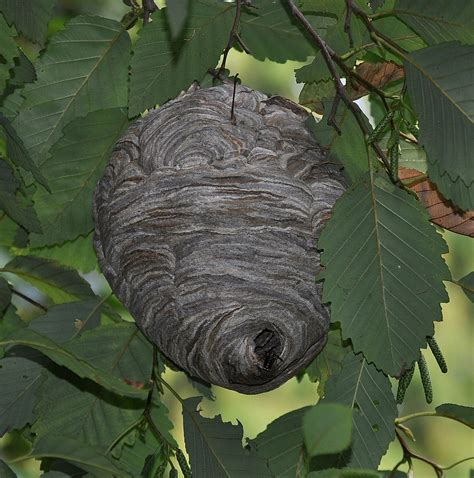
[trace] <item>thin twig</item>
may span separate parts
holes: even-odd
[[[340,66],[344,65],[343,69],[347,68],[346,73],[354,77],[352,70],[348,69],[342,60],[326,43],[301,12],[295,5],[293,0],[288,0],[289,9],[292,14],[301,24],[309,34],[319,48],[329,70],[332,79],[335,85],[336,92],[335,101],[337,105],[332,107],[331,112],[328,118],[328,125],[336,125],[335,117],[339,101],[342,100],[343,102],[352,113],[364,135],[369,135],[369,129],[364,119],[364,114],[360,108],[350,97],[347,93],[345,88],[337,71],[336,64]],[[370,144],[382,161],[387,169],[390,170],[390,165],[386,156],[377,142]],[[339,126],[335,130],[340,132]],[[375,88],[370,83],[371,89]]]
[[[354,44],[352,33],[351,24],[352,10],[353,12],[352,0],[346,0],[346,13],[344,25],[344,31],[348,36],[349,41],[349,45],[351,49],[353,48]]]
[[[11,292],[29,303],[41,309],[45,312],[47,312],[48,308],[40,303],[36,301],[24,294],[20,292],[13,288],[11,288]]]
[[[236,123],[236,119],[234,110],[235,104],[235,97],[237,85],[238,78],[238,74],[237,73],[234,77],[234,82],[233,93],[231,111],[231,120],[235,125]]]
[[[238,34],[238,31],[240,24],[241,8],[242,0],[236,0],[236,11],[233,24],[231,30],[228,41],[223,54],[223,59],[220,67],[218,71],[219,76],[225,69],[227,58],[229,52],[233,46],[234,41],[238,40],[243,49],[242,43]]]
[[[411,459],[416,459],[425,463],[431,466],[435,472],[438,478],[442,478],[444,474],[443,471],[443,467],[435,462],[423,456],[416,453],[410,449],[407,443],[404,438],[398,430],[396,430],[396,435],[399,442],[402,448],[403,454],[406,461],[411,461]]]

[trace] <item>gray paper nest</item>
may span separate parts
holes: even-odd
[[[127,307],[146,336],[176,365],[202,380],[244,393],[259,393],[275,388],[293,376],[313,359],[326,343],[329,321],[327,308],[321,304],[321,287],[314,281],[320,265],[315,243],[333,205],[344,189],[342,175],[304,126],[307,113],[297,105],[281,97],[269,96],[238,85],[235,97],[235,122],[230,118],[233,84],[205,89],[193,89],[134,123],[118,142],[95,194],[95,246],[101,267],[114,292]]]

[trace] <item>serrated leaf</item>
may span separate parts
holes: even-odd
[[[210,68],[215,67],[223,50],[227,43],[234,16],[234,6],[229,4],[213,2],[206,0],[196,0],[191,3],[188,20],[179,41],[174,43],[170,43],[166,14],[163,9],[151,14],[152,22],[142,29],[135,45],[131,65],[131,72],[129,106],[129,116],[135,116],[144,110],[173,98],[182,90],[188,88],[194,80],[200,80]]]
[[[325,62],[321,54],[318,54],[311,63],[300,68],[295,70],[295,77],[297,83],[316,83],[322,81],[328,82],[332,80],[331,75]]]
[[[177,39],[180,35],[187,19],[189,11],[189,0],[174,0],[167,3],[166,13],[168,22],[170,29],[171,35],[173,39]]]
[[[462,288],[464,292],[471,302],[474,302],[474,272],[472,272],[454,282]]]
[[[85,117],[73,120],[64,128],[64,135],[52,148],[49,156],[41,166],[41,171],[48,183],[51,192],[38,187],[33,197],[43,233],[30,235],[30,243],[34,247],[64,243],[64,241],[87,235],[94,227],[92,212],[93,195],[97,182],[102,174],[114,145],[128,124],[128,118],[125,110],[120,108],[95,111]]]
[[[442,320],[440,303],[449,300],[442,280],[449,280],[450,273],[441,255],[448,251],[445,242],[430,223],[426,211],[412,196],[389,182],[384,176],[371,172],[348,189],[333,208],[332,215],[321,235],[318,246],[324,250],[320,262],[325,266],[323,302],[331,302],[331,322],[341,322],[342,338],[350,338],[357,353],[362,350],[368,361],[392,376],[398,376],[407,365],[418,358],[419,348],[425,346],[427,336],[432,336],[434,332],[433,320]]]
[[[40,258],[27,256],[20,256],[15,258],[0,269],[0,272],[7,272],[12,273],[29,283],[51,298],[55,303],[59,303],[77,300],[78,299],[87,299],[95,297],[89,285],[75,270],[61,266],[55,262]]]
[[[0,476],[2,476],[4,478],[17,478],[17,476],[15,472],[2,460],[0,458]]]
[[[434,181],[443,195],[465,210],[474,209],[474,170],[471,163],[474,146],[474,91],[472,84],[474,46],[464,46],[458,43],[445,43],[418,51],[406,56],[405,63],[407,86],[412,103],[419,115],[420,129],[420,144],[424,145],[428,155],[428,171],[430,179]]]
[[[349,406],[353,409],[353,427],[351,453],[348,462],[344,462],[344,456],[340,455],[337,459],[335,464],[338,468],[343,465],[348,467],[376,469],[389,444],[395,436],[394,421],[397,416],[397,409],[395,400],[392,393],[389,379],[372,365],[368,365],[365,359],[359,354],[348,353],[344,359],[341,372],[328,380],[326,388],[326,395],[322,403],[337,403]]]
[[[48,186],[46,180],[36,165],[31,158],[21,139],[7,117],[0,113],[0,126],[2,126],[6,134],[7,144],[7,153],[11,161],[17,166],[22,168],[27,171],[31,172],[36,180],[42,185],[47,188]]]
[[[307,452],[311,456],[336,453],[344,450],[351,444],[352,422],[352,408],[342,405],[334,403],[320,403],[315,406],[310,408],[303,417],[303,434]]]
[[[27,230],[41,232],[41,227],[35,212],[31,203],[22,193],[19,180],[14,176],[13,171],[6,161],[0,157],[0,209],[4,211],[10,218]]]
[[[94,365],[102,374],[106,374],[116,382],[125,383],[142,384],[143,388],[129,387],[134,395],[143,399],[123,397],[121,393],[117,395],[110,393],[88,381],[81,380],[69,373],[48,375],[41,389],[41,398],[36,409],[39,417],[32,430],[40,436],[59,434],[66,437],[74,438],[102,450],[107,449],[121,437],[124,431],[141,417],[145,405],[146,391],[152,363],[152,347],[138,330],[134,323],[123,323],[100,327],[84,333],[78,338],[71,340],[64,345],[77,357]]]
[[[340,329],[329,330],[327,343],[323,349],[310,364],[306,369],[306,371],[311,381],[318,381],[318,394],[320,397],[324,396],[326,382],[331,376],[340,372],[342,366],[342,362],[347,352],[347,347],[343,347]]]
[[[223,422],[220,416],[210,419],[202,417],[196,409],[202,397],[192,397],[184,400],[183,407],[184,428],[186,448],[189,455],[193,478],[210,478],[239,477],[244,478],[251,476],[268,477],[272,476],[262,459],[242,447],[243,428],[240,422],[237,426]]]
[[[448,403],[437,406],[435,410],[437,415],[440,416],[450,418],[460,422],[469,427],[474,429],[474,408],[472,407],[459,405],[455,404]]]
[[[0,360],[0,384],[2,388],[2,392],[0,395],[0,436],[14,429],[20,429],[29,423],[32,424],[36,417],[33,411],[36,401],[36,396],[41,380],[41,371],[45,362],[38,352],[30,351],[24,353],[20,356],[10,355]]]
[[[309,56],[315,54],[316,50],[301,28],[288,12],[286,3],[281,0],[259,0],[258,9],[248,8],[243,8],[241,18],[241,35],[252,56],[259,60],[267,59],[281,63],[291,60],[304,61]],[[322,15],[307,14],[306,17],[323,37],[328,27],[332,26],[335,22],[334,17]]]
[[[15,61],[15,65],[12,71],[11,78],[9,82],[9,86],[16,88],[24,86],[27,83],[33,82],[36,78],[36,73],[35,69],[33,65],[26,55],[20,50],[18,58]]]
[[[13,121],[17,115],[20,108],[24,101],[24,99],[21,93],[21,89],[17,89],[9,95],[4,99],[2,104],[0,107],[0,113],[9,121]]]
[[[61,346],[55,342],[31,329],[24,329],[4,339],[0,340],[0,345],[7,346],[19,345],[30,347],[41,352],[59,365],[65,367],[81,378],[86,378],[94,382],[112,392],[129,397],[135,397],[142,398],[146,395],[146,391],[138,389],[129,385],[124,381],[116,378],[105,373],[90,363],[84,360],[74,353],[67,345]]]
[[[93,232],[85,237],[81,236],[72,241],[67,241],[60,245],[41,247],[36,248],[16,249],[13,250],[16,256],[27,255],[41,258],[57,262],[57,263],[70,268],[77,269],[84,274],[98,268],[97,258],[92,244]]]
[[[10,71],[14,66],[14,58],[18,57],[20,53],[14,39],[17,34],[14,27],[9,27],[2,14],[1,7],[0,9],[0,42],[1,46],[0,63],[0,96],[1,96],[5,88],[7,81],[10,77]]]
[[[249,446],[255,451],[257,455],[266,460],[267,465],[274,477],[283,478],[293,478],[300,475],[306,468],[305,459],[305,453],[303,433],[303,416],[310,408],[309,406],[293,411],[279,417],[267,426],[267,428],[254,439],[249,441]]]
[[[36,418],[34,411],[37,399],[36,392],[41,382],[48,372],[45,367],[49,367],[51,362],[40,353],[32,349],[17,347],[9,350],[7,357],[0,362],[0,382],[3,390],[7,391],[0,398],[0,435],[12,429],[22,428],[26,423],[32,424]],[[51,307],[46,314],[30,322],[29,328],[60,343],[64,342],[86,330],[90,329],[98,324],[100,313],[101,300],[97,298],[82,302],[74,302]],[[8,337],[26,325],[10,309],[5,316],[0,332],[0,338]],[[5,323],[8,330],[5,330]]]
[[[43,46],[47,35],[48,23],[51,17],[55,0],[35,0],[32,3],[31,0],[0,0],[0,10],[6,18],[9,24],[14,23],[18,31],[31,40],[39,45]]]
[[[400,148],[399,167],[403,167],[417,170],[425,174],[427,170],[427,161],[426,154],[424,149],[418,145],[412,142],[406,141],[400,141]]]
[[[88,472],[94,477],[103,478],[129,477],[131,475],[120,468],[101,452],[95,448],[76,439],[59,435],[41,436],[34,446],[30,456],[35,459],[49,457],[59,458],[74,464]]]
[[[0,211],[0,245],[9,247],[14,243],[16,234],[19,227],[14,221],[10,219],[8,215],[2,211]]]
[[[454,0],[448,3],[443,0],[419,0],[415,1],[409,0],[397,0],[394,11],[398,17],[406,23],[425,40],[427,44],[432,45],[457,40],[463,43],[470,44],[474,43],[474,5],[471,0]]]
[[[329,80],[330,81],[321,81],[314,83],[308,83],[304,85],[300,93],[298,102],[304,106],[319,114],[323,114],[324,110],[322,99],[334,98],[335,94],[335,87],[333,81]]]
[[[90,111],[127,106],[127,96],[128,61],[130,52],[130,39],[127,32],[120,23],[109,19],[91,16],[77,16],[68,22],[65,29],[60,31],[50,39],[48,48],[37,63],[37,80],[32,84],[26,85],[22,93],[25,99],[19,114],[14,122],[14,126],[21,135],[23,141],[35,163],[40,167],[47,157],[50,147],[61,137],[63,127],[75,118],[87,115]]]
[[[329,150],[332,156],[341,162],[350,178],[354,180],[364,174],[368,169],[368,163],[367,150],[364,137],[358,124],[355,118],[348,108],[343,105],[339,106],[336,114],[335,119],[341,131],[340,136],[333,126],[327,125],[327,116],[332,106],[327,103],[323,103],[326,114],[317,124],[311,116],[306,122],[307,127],[312,131],[318,143]]]

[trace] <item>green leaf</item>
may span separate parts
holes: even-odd
[[[33,82],[36,78],[36,73],[35,69],[33,65],[26,55],[20,50],[19,55],[15,62],[15,65],[13,69],[12,76],[9,82],[9,86],[16,88],[24,86],[27,83]]]
[[[469,427],[474,429],[474,408],[472,407],[459,405],[455,404],[447,403],[436,407],[436,414],[439,416],[450,418],[460,422]]]
[[[427,44],[432,45],[457,40],[463,43],[470,44],[474,44],[474,5],[471,0],[453,0],[448,3],[443,0],[397,0],[396,5],[394,10],[396,14],[425,40]]]
[[[417,144],[407,141],[400,141],[400,150],[399,167],[402,167],[415,169],[425,174],[427,170],[427,160],[425,150]]]
[[[279,417],[267,426],[267,428],[254,439],[249,441],[249,445],[259,456],[267,461],[267,465],[274,477],[282,478],[293,478],[300,475],[306,469],[305,456],[305,451],[303,433],[303,417],[310,407],[306,407],[292,411]]]
[[[10,218],[27,230],[41,232],[41,227],[35,212],[30,202],[22,193],[20,189],[20,182],[14,175],[12,169],[7,162],[0,157],[0,209],[4,211]]]
[[[182,90],[188,88],[194,80],[200,80],[210,68],[215,67],[223,50],[227,43],[234,16],[234,6],[229,4],[213,2],[206,0],[196,0],[191,3],[189,17],[179,41],[170,43],[166,15],[163,9],[152,14],[152,22],[142,29],[135,45],[131,65],[131,72],[129,106],[129,116],[135,116],[144,110],[173,98]]]
[[[462,278],[455,281],[454,282],[462,288],[464,292],[471,302],[474,302],[474,272],[471,272]]]
[[[352,429],[352,408],[335,403],[321,403],[309,409],[303,418],[303,431],[306,448],[310,456],[338,453],[344,450],[350,445]]]
[[[20,108],[24,101],[24,99],[21,93],[21,89],[17,89],[5,98],[0,108],[0,113],[9,121],[13,121],[17,115]]]
[[[348,108],[343,105],[339,106],[336,114],[335,119],[341,131],[340,136],[335,129],[327,124],[327,116],[331,108],[331,104],[323,104],[326,114],[317,124],[311,116],[305,123],[313,133],[316,139],[321,145],[329,150],[332,156],[341,162],[350,178],[354,180],[364,174],[368,169],[368,163],[367,150],[364,137],[356,120]]]
[[[10,219],[8,215],[2,211],[0,211],[0,245],[8,247],[14,243],[17,231],[19,227],[14,221]]]
[[[167,18],[172,38],[175,40],[179,37],[182,31],[187,19],[189,11],[189,0],[173,0],[175,1],[168,2],[166,10]]]
[[[42,436],[35,444],[30,456],[35,459],[49,457],[60,458],[76,465],[96,477],[105,478],[127,477],[131,476],[112,462],[112,459],[107,457],[97,449],[76,439],[59,435]]]
[[[347,352],[347,347],[343,347],[342,342],[340,329],[334,329],[329,331],[328,336],[328,341],[323,349],[310,364],[306,369],[306,372],[312,382],[318,381],[318,394],[320,397],[324,396],[325,386],[327,381],[331,376],[340,372],[343,360]]]
[[[328,82],[332,80],[331,75],[325,62],[321,54],[318,54],[311,63],[300,68],[295,70],[295,77],[297,83],[316,83],[322,81]]]
[[[202,397],[192,397],[185,400],[183,406],[184,429],[186,448],[189,455],[193,478],[228,477],[246,477],[250,476],[267,477],[272,476],[262,459],[242,447],[243,428],[240,422],[237,426],[222,422],[220,416],[210,419],[202,417],[197,409]]]
[[[5,311],[9,305],[11,300],[11,289],[7,281],[2,277],[0,277],[0,319],[2,318]]]
[[[351,453],[349,461],[343,465],[350,467],[376,469],[389,444],[395,436],[394,421],[397,416],[397,409],[395,400],[392,393],[389,379],[372,365],[368,365],[365,359],[359,354],[348,353],[344,359],[341,372],[337,375],[331,376],[327,383],[326,390],[326,395],[322,403],[339,403],[351,407],[353,411],[353,427]],[[337,460],[337,467],[341,466],[343,461],[343,454]]]
[[[322,100],[335,97],[335,87],[332,80],[326,81],[323,80],[318,82],[305,84],[302,89],[299,96],[299,103],[304,106],[320,114],[322,112],[323,106]]]
[[[93,236],[92,232],[85,237],[81,236],[72,241],[67,241],[60,245],[35,248],[15,249],[13,251],[16,256],[28,255],[50,260],[67,267],[77,269],[83,273],[86,273],[96,269],[98,266],[96,257],[92,242]]]
[[[52,147],[50,157],[42,164],[41,171],[47,180],[51,193],[39,187],[33,197],[43,233],[30,235],[30,243],[35,247],[62,243],[67,240],[74,240],[80,235],[85,236],[93,230],[92,204],[95,187],[102,174],[111,152],[117,140],[129,124],[125,109],[116,108],[96,111],[70,122],[64,129],[64,136]]]
[[[0,124],[3,128],[6,134],[7,142],[7,153],[11,161],[17,166],[22,168],[27,171],[31,172],[36,180],[42,185],[47,188],[48,186],[46,180],[36,165],[31,158],[21,139],[7,117],[0,113]]]
[[[55,303],[59,303],[95,297],[89,285],[75,270],[63,267],[52,261],[35,257],[24,256],[15,258],[0,269],[0,272],[8,272],[16,275],[29,283],[51,298]]]
[[[14,23],[18,31],[31,40],[43,46],[46,39],[48,24],[52,14],[52,10],[56,0],[34,0],[34,3],[30,0],[0,0],[0,11],[3,13],[9,24]]]
[[[332,468],[330,469],[326,469],[315,472],[311,472],[306,478],[380,478],[379,472],[371,470],[351,469],[338,469]]]
[[[46,159],[50,148],[60,137],[64,126],[75,118],[87,115],[90,111],[127,106],[127,96],[128,61],[130,52],[130,39],[127,32],[120,23],[105,18],[90,16],[78,16],[69,21],[65,29],[60,31],[51,38],[47,49],[36,65],[38,78],[34,83],[26,86],[22,93],[26,98],[14,123],[16,130],[20,133],[25,145],[36,164],[40,167]]]
[[[82,359],[73,352],[67,345],[61,346],[48,338],[30,329],[23,329],[17,333],[12,337],[0,340],[0,345],[19,345],[31,347],[41,352],[59,365],[66,367],[81,378],[86,378],[94,382],[112,392],[129,397],[139,397],[143,398],[146,394],[146,391],[135,388],[129,385],[124,381],[116,378],[105,373],[90,363]]]
[[[449,280],[449,271],[441,255],[448,251],[445,242],[430,223],[427,213],[414,197],[389,182],[384,176],[372,172],[349,188],[338,201],[333,209],[331,218],[323,231],[318,244],[324,250],[320,262],[325,266],[323,298],[324,302],[331,302],[331,322],[341,322],[342,338],[350,338],[356,352],[362,350],[368,361],[375,363],[377,367],[394,376],[398,376],[407,364],[418,358],[419,348],[425,346],[427,336],[432,336],[434,332],[433,320],[442,320],[440,303],[449,300],[442,280]]]
[[[51,362],[40,353],[32,349],[16,347],[9,350],[6,358],[0,361],[0,381],[7,392],[2,394],[0,401],[0,435],[9,430],[22,428],[26,423],[32,424],[36,419],[37,415],[33,412],[37,399],[37,390],[47,371],[44,367],[50,367]],[[102,301],[98,298],[80,302],[75,302],[57,305],[50,308],[47,313],[30,322],[29,328],[59,343],[63,343],[82,332],[98,325]],[[0,328],[0,338],[8,337],[26,325],[9,308]]]
[[[18,57],[20,53],[14,39],[17,34],[14,27],[9,27],[3,16],[0,7],[0,42],[1,46],[0,63],[0,97],[4,90],[8,79],[10,78],[10,72],[14,67],[14,58]]]
[[[17,476],[15,472],[2,460],[0,460],[0,476],[2,476],[4,478],[17,478]]]
[[[306,35],[288,12],[286,3],[281,0],[260,0],[258,4],[258,9],[250,8],[243,8],[241,19],[241,35],[244,42],[251,52],[252,56],[259,60],[267,59],[281,63],[291,60],[304,61],[309,56],[315,54],[316,50]],[[330,16],[307,14],[306,17],[323,37],[327,28],[335,23],[335,19]]]
[[[464,46],[458,43],[445,43],[418,51],[406,56],[405,64],[407,86],[412,103],[419,115],[420,129],[420,143],[425,147],[428,157],[428,174],[446,198],[450,199],[463,209],[467,210],[474,209],[474,169],[471,162],[474,145],[474,91],[472,84],[474,46]]]
[[[123,438],[113,450],[112,455],[124,469],[128,470],[134,477],[143,476],[146,478],[149,476],[155,476],[151,473],[146,474],[146,468],[155,468],[166,462],[169,453],[167,448],[163,442],[149,426],[144,429],[135,429]],[[153,406],[150,413],[154,423],[158,425],[160,432],[165,432],[165,439],[174,447],[179,446],[168,432],[173,427],[167,416],[168,411],[162,403],[157,406]],[[113,456],[118,449],[119,454]]]
[[[141,418],[145,404],[146,390],[150,374],[152,361],[152,347],[133,323],[122,323],[104,326],[85,332],[79,337],[69,341],[63,345],[80,360],[94,365],[100,374],[119,384],[131,383],[135,386],[127,386],[131,394],[112,394],[87,380],[81,380],[64,370],[59,374],[49,374],[40,390],[40,400],[35,411],[40,415],[32,430],[40,436],[59,435],[76,439],[102,450],[108,449],[121,438],[125,429],[131,426]],[[141,397],[141,399],[127,397],[122,395]],[[166,428],[160,433],[167,434]],[[143,388],[136,388],[140,383]]]

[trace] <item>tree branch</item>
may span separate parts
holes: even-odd
[[[240,23],[242,0],[236,0],[236,11],[235,15],[234,20],[226,47],[223,54],[223,59],[220,67],[218,70],[218,76],[224,71],[226,64],[228,54],[232,47],[234,43],[234,41],[238,41],[244,50],[248,53],[249,51],[247,47],[243,45],[243,43],[239,36],[238,31]]]
[[[351,99],[346,90],[337,71],[336,63],[348,76],[347,80],[355,76],[351,69],[346,66],[343,61],[322,38],[296,6],[293,0],[288,0],[289,9],[292,14],[305,29],[319,48],[328,68],[335,86],[336,92],[336,96],[327,121],[328,125],[334,126],[339,135],[341,130],[336,124],[335,116],[340,99],[346,105],[353,115],[364,135],[367,136],[370,131],[364,119],[364,114],[358,105]],[[390,163],[378,143],[374,142],[371,145],[384,164],[388,171],[390,170]],[[370,85],[371,90],[376,89],[373,85],[367,82],[366,86]],[[360,76],[358,79],[362,81]]]

